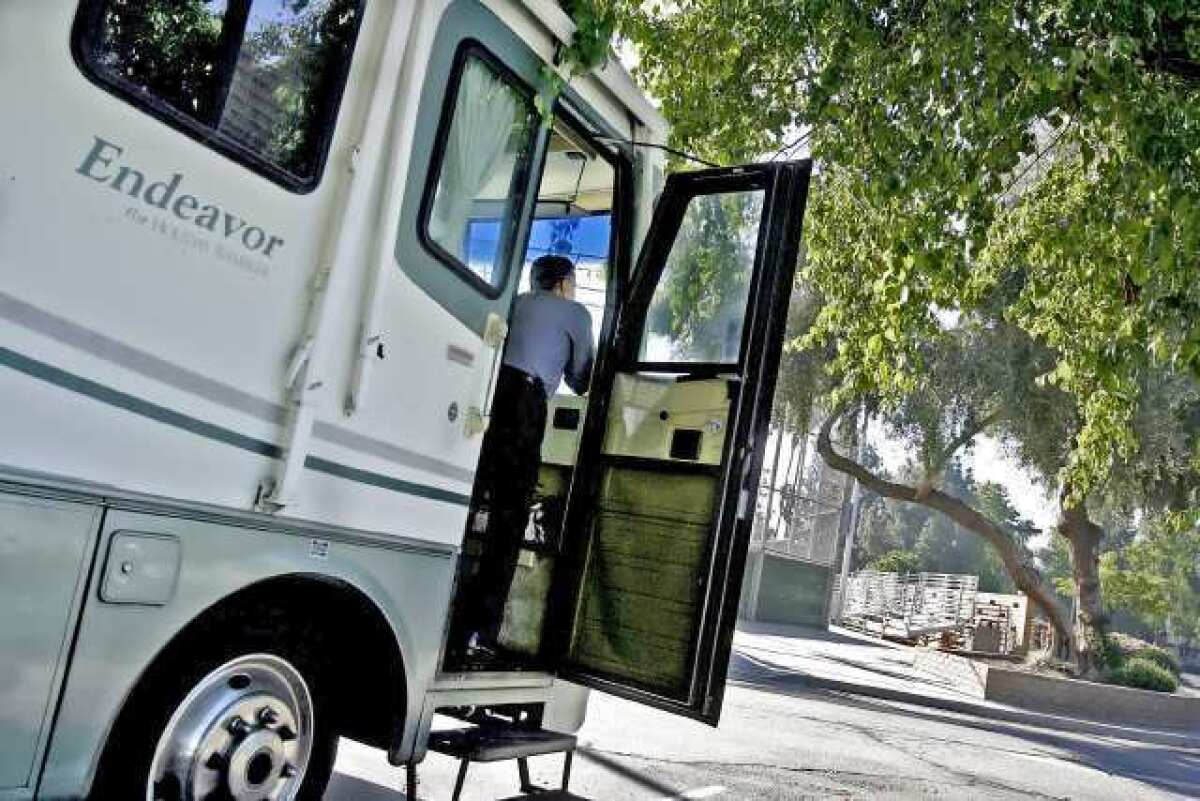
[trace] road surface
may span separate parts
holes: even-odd
[[[769,673],[758,663],[737,655],[731,672],[738,682],[728,689],[721,726],[715,729],[594,693],[571,783],[574,797],[594,801],[693,799],[924,799],[1161,799],[1200,798],[1200,749],[1150,744],[1039,728],[814,689],[805,685],[802,676]],[[402,771],[388,766],[382,752],[344,741],[335,778],[325,801],[404,801]],[[507,799],[518,796],[515,764],[472,765],[463,801]],[[421,801],[449,799],[456,768],[454,761],[433,753],[421,767]],[[535,781],[551,786],[557,779],[561,759],[542,756],[531,761]]]

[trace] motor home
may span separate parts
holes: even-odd
[[[396,766],[422,760],[435,712],[489,714],[564,733],[581,726],[590,688],[716,724],[810,172],[804,161],[664,174],[665,122],[615,61],[573,80],[556,99],[543,91],[574,26],[551,0],[8,0],[0,11],[0,799],[319,799],[342,735],[385,749]],[[578,263],[580,298],[594,318],[599,353],[587,397],[558,392],[550,402],[537,501],[500,634],[516,659],[501,669],[472,660],[455,619],[485,549],[487,507],[474,482],[511,308],[530,261],[552,251]]]

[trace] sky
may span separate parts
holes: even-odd
[[[973,473],[976,480],[994,482],[1008,489],[1010,503],[1024,517],[1046,533],[1033,541],[1035,547],[1044,543],[1057,519],[1056,505],[1043,484],[1039,483],[1035,474],[1024,468],[1010,455],[1006,453],[1002,444],[994,438],[982,435],[976,438],[973,448],[964,452],[963,462]],[[878,427],[873,427],[869,434],[870,441],[888,471],[895,473],[909,460],[904,444],[887,437]]]

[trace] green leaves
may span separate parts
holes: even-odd
[[[1046,445],[1030,427],[1028,455],[1048,479],[1071,487],[1071,502],[1105,494],[1119,472],[1145,450],[1140,420],[1159,399],[1146,396],[1149,374],[1200,375],[1200,85],[1200,15],[1200,6],[1179,0],[1114,3],[1103,0],[1059,0],[927,3],[904,0],[686,0],[660,6],[617,2],[620,30],[638,47],[638,75],[672,121],[675,144],[727,163],[760,158],[803,132],[818,166],[805,232],[808,253],[800,278],[822,301],[812,327],[795,345],[828,353],[829,404],[871,396],[894,409],[940,382],[935,351],[946,342],[947,321],[962,317],[1007,326],[1038,343],[1045,386],[1025,385],[1011,398],[1053,397],[1055,434]]]
[[[1100,574],[1107,606],[1112,609],[1125,610],[1146,622],[1152,630],[1160,630],[1170,621],[1180,635],[1200,639],[1200,536],[1194,515],[1176,513],[1154,517],[1145,524],[1139,537],[1121,552],[1106,553],[1102,558]]]
[[[609,56],[611,43],[617,24],[617,12],[614,0],[560,0],[560,4],[572,19],[576,28],[571,40],[559,53],[558,69],[544,66],[541,71],[541,84],[535,103],[545,126],[552,123],[554,105],[572,77],[586,73],[603,65]]]

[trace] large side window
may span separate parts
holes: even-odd
[[[536,112],[530,95],[493,66],[479,49],[467,48],[461,53],[455,74],[455,84],[443,115],[422,212],[421,233],[426,247],[488,295],[498,295],[505,283],[538,126]]]
[[[307,191],[319,183],[360,22],[364,0],[84,0],[77,22],[74,43],[77,58],[88,76],[196,138],[293,190]]]

